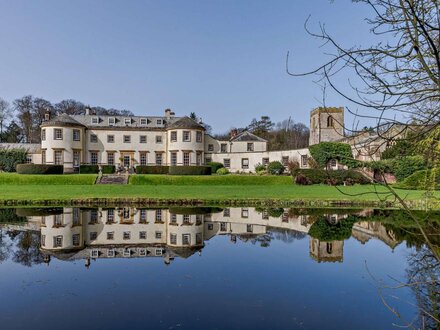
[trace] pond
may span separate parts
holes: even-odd
[[[417,328],[422,324],[435,329],[435,322],[427,314],[438,317],[439,266],[414,223],[406,214],[398,211],[260,208],[144,208],[140,207],[96,208],[75,208],[0,209],[0,324],[2,329],[47,328],[84,329],[389,329],[410,324]],[[429,215],[422,225],[434,245],[439,242],[439,214]]]

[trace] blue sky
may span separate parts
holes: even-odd
[[[311,27],[317,28],[319,22],[325,22],[327,28],[345,45],[368,41],[370,37],[363,19],[371,14],[368,9],[345,0],[331,2],[326,0],[266,1],[229,0],[215,1],[109,1],[76,1],[52,0],[42,1],[0,0],[0,97],[9,101],[27,94],[45,98],[53,102],[68,98],[76,99],[87,104],[129,109],[136,114],[159,115],[166,108],[172,108],[178,116],[195,112],[214,128],[214,132],[222,132],[233,126],[245,126],[253,118],[268,114],[275,122],[288,118],[308,124],[309,111],[320,104],[322,93],[311,77],[297,78],[289,77],[285,71],[286,52],[291,51],[291,69],[307,70],[321,63],[324,57],[320,43],[306,34],[303,25],[309,14]],[[327,97],[327,105],[345,106],[347,102],[330,93]]]

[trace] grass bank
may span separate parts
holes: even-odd
[[[162,185],[185,186],[189,185],[191,186],[195,185],[210,186],[256,186],[260,185],[269,186],[278,186],[282,185],[291,186],[293,182],[292,176],[266,176],[244,175],[228,175],[220,176],[216,175],[208,176],[184,176],[162,175],[134,175],[130,177],[129,183],[133,185]]]
[[[0,185],[2,188],[6,185],[49,185],[93,185],[97,177],[97,174],[83,174],[61,175],[40,175],[28,174],[6,173],[0,173]]]
[[[34,175],[0,174],[0,205],[86,205],[95,204],[104,205],[112,203],[162,203],[168,205],[177,205],[181,204],[190,205],[274,205],[295,206],[328,207],[348,206],[353,207],[392,207],[396,205],[393,198],[385,187],[377,185],[358,185],[343,187],[335,187],[324,185],[301,186],[292,184],[292,179],[288,176],[178,176],[156,175],[137,175],[131,176],[129,185],[93,185],[97,175]],[[414,208],[423,208],[425,204],[423,191],[398,189],[400,196],[411,202]],[[436,192],[435,196],[440,198],[440,192]]]

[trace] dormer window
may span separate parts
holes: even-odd
[[[131,119],[129,118],[125,118],[124,121],[125,125],[130,125],[131,123]]]
[[[162,125],[162,119],[157,119],[157,125]]]
[[[109,126],[111,126],[115,125],[115,118],[114,117],[110,117],[109,116],[108,121]]]
[[[140,125],[147,125],[147,119],[145,118],[141,118],[140,121]]]
[[[99,118],[97,117],[92,117],[91,122],[93,124],[98,124],[99,122]]]

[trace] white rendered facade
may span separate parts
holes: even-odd
[[[63,164],[65,172],[76,172],[80,164],[115,165],[127,168],[142,165],[157,165],[180,166],[204,165],[212,161],[221,163],[232,172],[254,172],[257,164],[265,165],[273,161],[280,161],[286,165],[290,161],[297,161],[301,168],[308,168],[309,148],[277,151],[268,151],[267,141],[247,131],[241,133],[228,140],[218,140],[206,133],[202,125],[187,117],[176,117],[168,108],[163,116],[102,116],[88,113],[84,115],[71,115],[63,114],[52,119],[48,118],[41,126],[42,141],[41,146],[33,145],[29,149],[29,162],[40,164]],[[386,146],[382,144],[380,148],[371,148],[371,138],[363,140],[361,135],[344,139],[344,108],[317,108],[310,112],[310,145],[327,141],[336,141],[351,144],[355,158],[361,160],[377,160]],[[375,144],[381,143],[383,139],[375,139]]]

